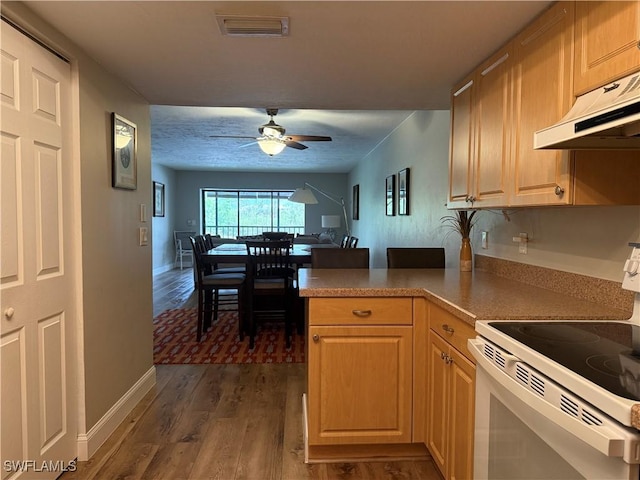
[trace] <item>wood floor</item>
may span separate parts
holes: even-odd
[[[109,439],[88,462],[79,462],[77,470],[61,475],[62,480],[143,479],[192,480],[218,479],[223,480],[247,479],[266,480],[340,479],[403,479],[442,480],[431,461],[383,462],[323,464],[305,465],[302,432],[302,395],[305,391],[306,364],[263,364],[259,365],[158,365],[156,385]],[[193,302],[193,281],[192,272],[175,270],[154,277],[154,315],[168,308],[176,308]]]

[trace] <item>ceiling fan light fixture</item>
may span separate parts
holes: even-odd
[[[286,142],[284,140],[277,138],[258,138],[258,145],[262,151],[270,156],[276,155],[282,152],[286,146]]]

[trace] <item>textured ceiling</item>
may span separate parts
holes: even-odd
[[[348,171],[414,110],[448,109],[450,87],[548,6],[549,1],[407,1],[285,1],[281,2],[93,1],[27,1],[25,5],[53,25],[107,69],[133,87],[153,105],[212,107],[244,107],[237,111],[217,109],[152,108],[152,161],[176,168],[309,171]],[[257,128],[268,121],[266,107],[281,109],[275,120],[291,134],[332,135],[333,142],[307,142],[308,150],[299,151],[289,148],[277,157],[268,157],[255,145],[243,147],[247,141],[234,139],[211,139],[209,135],[257,135]],[[221,36],[215,14],[279,15],[290,18],[290,36],[283,38],[234,38]]]

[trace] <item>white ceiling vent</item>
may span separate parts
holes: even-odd
[[[222,34],[226,36],[255,37],[281,37],[288,36],[289,30],[289,17],[283,17],[246,16],[238,15],[216,15],[219,27]]]

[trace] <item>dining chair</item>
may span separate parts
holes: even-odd
[[[196,231],[174,231],[174,239],[175,253],[174,266],[179,264],[181,271],[183,268],[183,259],[188,258],[192,266],[194,262],[193,253],[189,239],[189,237],[196,235]]]
[[[442,247],[388,247],[386,251],[387,253],[387,268],[445,268],[445,249]]]
[[[219,305],[221,305],[220,290],[232,290],[236,292],[235,303],[237,305],[238,317],[239,338],[243,341],[246,328],[246,286],[246,275],[242,273],[210,273],[211,267],[204,260],[203,255],[206,251],[203,240],[190,236],[189,240],[194,254],[196,275],[196,286],[198,298],[197,330],[196,335],[197,341],[201,340],[202,334],[210,327],[212,320],[218,320]]]
[[[254,349],[258,318],[269,319],[284,317],[286,347],[290,348],[291,342],[293,317],[296,304],[297,288],[295,273],[290,260],[290,243],[288,239],[278,241],[247,241],[246,246],[249,259],[249,283],[248,288],[249,296],[248,321],[249,347]]]
[[[369,248],[313,248],[311,251],[311,264],[312,268],[330,268],[339,269],[344,268],[348,269],[359,268],[369,268]]]

